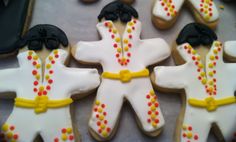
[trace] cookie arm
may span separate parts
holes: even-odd
[[[154,68],[155,78],[155,84],[160,87],[162,88],[171,89],[184,89],[186,84],[184,77],[186,68],[185,66],[187,65],[183,64],[185,65],[178,66],[166,67],[162,66],[160,67],[156,67]]]
[[[224,51],[226,54],[227,55],[235,59],[236,59],[236,41],[227,41],[226,43],[225,41],[224,50]]]
[[[170,56],[171,52],[169,47],[167,43],[162,39],[158,38],[154,38],[156,39],[151,39],[141,40],[141,42],[139,52],[140,56],[144,63],[144,65],[148,66],[159,62],[162,61]]]
[[[74,53],[73,54],[76,60],[83,62],[96,63],[100,63],[102,55],[101,57],[101,50],[102,50],[98,43],[100,42],[86,42],[80,41],[82,42],[78,42],[74,48],[75,48]]]
[[[16,88],[16,86],[19,80],[18,81],[16,77],[17,71],[19,74],[18,69],[3,69],[5,70],[0,70],[0,92],[14,92]]]
[[[67,68],[65,69],[69,71],[65,72],[67,73],[69,83],[68,84],[68,89],[71,95],[72,94],[85,93],[94,89],[100,84],[100,77],[98,73],[97,69],[85,69],[71,68]]]

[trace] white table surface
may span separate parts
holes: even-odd
[[[91,41],[96,40],[100,40],[95,27],[97,22],[97,17],[102,8],[113,0],[101,0],[98,2],[91,4],[84,4],[76,0],[36,0],[31,26],[38,24],[53,24],[58,26],[65,31],[72,45],[81,40]],[[173,138],[177,117],[179,113],[181,105],[181,100],[180,95],[172,94],[162,94],[157,92],[161,106],[162,111],[166,121],[166,124],[162,133],[157,138],[151,138],[144,135],[140,130],[137,125],[134,117],[134,113],[130,106],[126,103],[123,107],[118,130],[112,142],[174,142]],[[142,22],[143,26],[142,39],[160,37],[165,39],[169,44],[171,46],[180,30],[187,24],[194,21],[190,11],[186,8],[183,9],[175,25],[171,29],[163,31],[158,30],[152,25],[151,18],[151,0],[137,0],[133,5],[139,13],[139,18]],[[219,10],[221,16],[219,25],[216,31],[220,41],[224,42],[230,40],[236,40],[236,3],[230,4],[225,4],[218,0],[215,0],[218,6],[222,5],[226,6],[224,10]],[[88,132],[88,122],[92,107],[92,104],[96,95],[95,93],[77,101],[73,104],[76,108],[75,115],[78,127],[82,137],[82,142],[91,142],[95,141]],[[13,100],[0,99],[0,126],[4,123],[12,110],[13,106]],[[0,60],[0,69],[10,68],[19,66],[15,57],[10,57]],[[80,65],[76,61],[72,60],[70,65],[74,67],[89,67]],[[174,65],[173,61],[171,58],[161,64],[164,65]],[[215,138],[211,133],[208,142],[216,142]],[[99,68],[100,72],[101,68]]]

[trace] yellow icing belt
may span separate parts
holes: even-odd
[[[214,111],[220,106],[222,106],[236,103],[236,97],[232,96],[234,97],[229,97],[221,99],[217,99],[217,100],[212,97],[209,97],[203,100],[193,99],[195,98],[190,98],[188,101],[189,104],[195,107],[205,108],[209,111]]]
[[[64,107],[69,105],[74,101],[70,98],[61,100],[50,100],[49,101],[48,96],[38,96],[33,100],[32,100],[21,98],[16,98],[15,101],[15,105],[16,107],[29,108],[34,108],[36,114],[37,113],[41,113],[46,112],[48,108],[57,108]]]
[[[129,82],[130,80],[134,78],[147,77],[149,76],[149,70],[147,69],[143,69],[143,70],[136,72],[132,72],[128,70],[122,70],[118,73],[104,72],[102,73],[102,77],[105,78],[111,79],[120,80],[120,81],[126,83],[124,82]]]

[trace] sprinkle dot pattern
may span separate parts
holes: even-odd
[[[71,128],[62,128],[61,131],[61,136],[59,137],[54,138],[54,142],[64,142],[69,141],[67,142],[72,141],[74,141],[73,129]]]
[[[194,133],[196,134],[193,133],[193,129],[191,125],[183,125],[182,130],[183,130],[182,135],[182,136],[186,141],[187,142],[191,142],[191,139],[193,141],[197,141],[199,138],[198,134]]]
[[[174,5],[172,0],[159,0],[161,1],[161,5],[167,13],[167,16],[169,16],[173,17],[177,15],[177,11],[175,9],[175,5]]]
[[[200,57],[197,53],[191,46],[192,45],[185,45],[184,48],[188,54],[190,54],[192,57],[192,59],[197,67],[197,70],[196,70],[199,74],[197,77],[198,80],[201,81],[202,85],[206,86],[205,87],[205,89],[209,96],[213,96],[217,94],[217,81],[215,77],[216,72],[215,68],[217,64],[216,62],[219,58],[218,54],[222,51],[222,43],[218,42],[214,42],[215,45],[213,50],[213,54],[209,56],[210,61],[208,64],[208,68],[211,70],[208,72],[208,76],[204,70],[204,66],[201,62],[201,58]]]
[[[3,124],[3,125],[1,129],[0,136],[0,141],[3,142],[17,142],[19,138],[19,135],[13,131],[15,131],[15,126],[13,125]]]
[[[159,119],[157,118],[159,114],[159,111],[156,109],[159,107],[159,103],[157,101],[157,96],[156,96],[154,91],[152,90],[146,95],[146,99],[148,99],[148,104],[147,104],[149,108],[149,109],[148,113],[149,117],[147,121],[149,123],[154,127],[157,127],[159,122]]]
[[[106,105],[101,103],[100,101],[96,100],[95,103],[94,110],[93,110],[95,113],[97,121],[98,133],[102,135],[104,137],[108,137],[108,135],[111,131],[111,129],[112,128],[108,127],[107,123],[108,125],[108,121],[105,119],[107,115],[107,112],[105,111]]]

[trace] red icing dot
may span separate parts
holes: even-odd
[[[188,128],[189,131],[192,131],[192,127],[190,125]]]
[[[41,96],[42,94],[42,92],[38,92],[38,96]]]
[[[148,106],[151,106],[153,104],[150,102],[149,101]]]
[[[131,53],[127,53],[127,56],[130,57],[131,55]]]
[[[150,123],[151,123],[151,119],[147,119],[147,122]]]
[[[67,132],[66,128],[64,128],[60,131],[63,133],[66,133]]]
[[[106,116],[108,114],[105,112],[103,112],[103,115]]]
[[[154,113],[157,115],[159,115],[159,112],[157,111]]]
[[[131,49],[132,45],[130,42],[128,45]]]
[[[97,112],[99,110],[96,108],[94,108],[94,112]]]
[[[98,132],[101,133],[102,133],[102,129],[99,129]]]
[[[59,140],[60,139],[56,138],[55,137],[54,142],[59,142]]]
[[[196,57],[194,56],[193,55],[192,60],[196,60]]]
[[[99,118],[99,115],[97,113],[96,118]]]
[[[198,138],[198,135],[195,135],[194,138],[194,140],[198,140],[199,136]]]
[[[183,133],[183,137],[186,137],[187,136],[186,133]]]
[[[105,104],[102,104],[101,107],[104,108],[105,108]]]
[[[33,91],[36,92],[38,91],[37,88],[34,88]]]
[[[55,61],[53,60],[50,62],[53,64],[55,64]]]
[[[19,138],[18,134],[14,134],[13,137],[13,139],[17,140]]]
[[[54,83],[53,82],[53,80],[51,79],[47,82],[50,84]]]
[[[35,71],[34,69],[32,72],[33,75],[36,75],[37,73],[36,69]]]
[[[60,56],[57,54],[56,53],[55,58],[58,58]]]
[[[48,90],[52,89],[51,88],[49,85],[45,88]]]
[[[115,37],[115,35],[111,35],[111,38],[114,39]]]
[[[106,120],[104,120],[104,123],[107,124],[109,122]]]
[[[149,99],[150,99],[150,95],[147,95],[146,98]]]
[[[69,138],[70,141],[74,140],[74,136],[72,135],[70,135]]]
[[[37,63],[35,60],[32,64],[35,66]]]
[[[154,106],[159,107],[159,104],[157,103],[154,104],[156,105]]]
[[[155,119],[155,123],[159,123],[159,119]]]
[[[27,57],[29,61],[30,60],[32,59],[32,56],[29,56]]]
[[[37,86],[38,85],[38,81],[34,81],[34,85]]]
[[[99,120],[97,123],[97,126],[100,126],[101,124],[101,122]]]
[[[103,24],[107,27],[108,26],[108,22],[106,22]]]
[[[43,95],[47,95],[47,91],[43,91]]]
[[[119,47],[118,46],[116,43],[112,46],[115,48]]]
[[[52,74],[53,74],[53,70],[50,70],[49,73]]]
[[[10,129],[12,131],[16,128],[13,126],[11,126]]]
[[[107,127],[109,128],[106,129],[108,133],[111,131],[111,128]]]
[[[151,115],[153,113],[150,111],[148,111],[148,115]]]
[[[132,35],[129,35],[129,38],[132,39]]]

